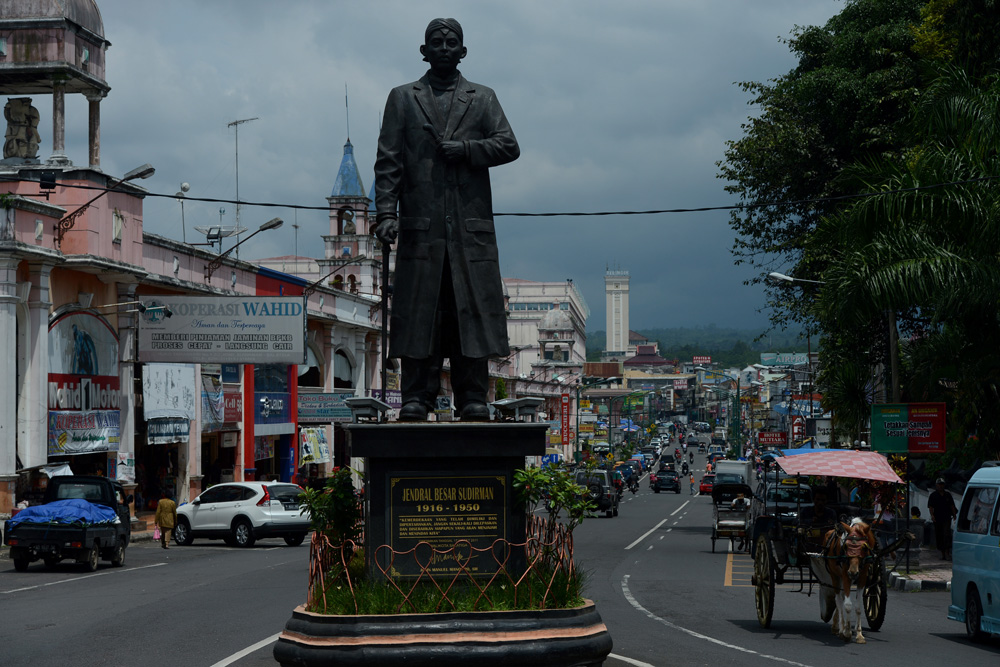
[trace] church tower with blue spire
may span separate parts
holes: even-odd
[[[372,232],[375,225],[375,215],[372,206],[374,193],[366,194],[354,155],[353,145],[348,137],[344,147],[343,157],[330,195],[327,199],[329,207],[330,233],[323,236],[325,248],[324,258],[317,260],[321,275],[334,271],[339,266],[345,267],[330,277],[329,286],[351,292],[366,294],[381,298],[380,273],[382,250]]]

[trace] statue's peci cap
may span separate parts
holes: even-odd
[[[439,29],[456,33],[460,41],[464,43],[464,39],[462,27],[456,19],[452,18],[436,18],[429,23],[425,31],[425,44],[428,40],[432,32]]]

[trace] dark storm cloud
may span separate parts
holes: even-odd
[[[239,185],[242,199],[324,207],[348,136],[343,85],[350,90],[350,135],[366,190],[371,184],[379,115],[390,87],[420,77],[425,67],[417,51],[429,18],[452,15],[462,23],[469,54],[461,69],[469,79],[494,87],[523,149],[519,161],[493,171],[496,211],[588,211],[691,207],[733,203],[715,174],[727,139],[735,139],[751,109],[734,81],[765,80],[788,71],[795,64],[781,41],[796,25],[823,23],[843,6],[834,0],[746,0],[652,1],[359,2],[234,0],[98,0],[109,41],[107,72],[112,91],[102,105],[102,167],[115,175],[147,161],[157,166],[156,176],[142,184],[153,191],[174,194],[183,180],[191,184],[191,196],[234,198],[236,188],[233,119],[260,118],[239,128]],[[503,275],[534,280],[574,279],[592,308],[589,330],[604,329],[603,273],[608,264],[629,270],[632,278],[631,322],[633,329],[682,324],[764,325],[759,291],[741,285],[747,270],[733,265],[727,212],[645,217],[499,219],[498,231]],[[154,233],[181,239],[180,207],[173,199],[146,199],[144,226]],[[86,104],[81,100],[68,100],[67,150],[77,164],[86,160]],[[244,258],[293,253],[293,230],[290,225],[245,244]],[[314,246],[330,227],[323,211],[299,211],[299,252]],[[187,204],[187,239],[195,240],[192,225],[219,223],[219,204]],[[277,214],[292,222],[292,211],[244,208],[242,223],[252,229]],[[43,128],[50,127],[48,100],[38,100]],[[234,207],[226,204],[225,224],[234,224]],[[52,140],[43,134],[43,155]]]

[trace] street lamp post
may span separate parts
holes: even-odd
[[[147,163],[128,172],[121,178],[84,204],[59,220],[56,226],[56,245],[61,248],[61,243],[66,232],[73,228],[78,217],[84,212],[98,199],[113,191],[123,183],[137,179],[147,179],[155,173],[154,167]]]
[[[218,256],[209,264],[205,268],[205,279],[206,283],[210,281],[212,275],[222,264],[224,258],[236,249],[243,243],[249,240],[261,232],[279,228],[283,225],[283,220],[276,217],[264,223],[255,231]]]

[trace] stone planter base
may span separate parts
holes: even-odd
[[[354,616],[321,615],[305,611],[303,606],[297,607],[274,648],[273,655],[281,665],[301,667],[319,665],[390,667],[394,665],[447,667],[472,665],[483,667],[516,665],[520,667],[599,667],[612,650],[612,640],[593,602],[588,600],[582,607],[562,610],[483,612]]]

